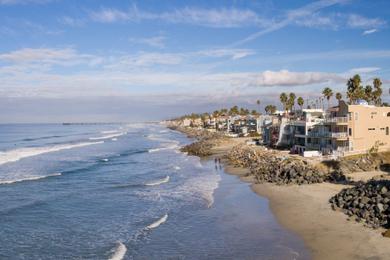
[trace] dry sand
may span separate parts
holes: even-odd
[[[252,189],[258,194],[264,197],[268,198],[270,207],[279,222],[285,227],[301,236],[311,252],[314,259],[390,259],[390,238],[384,238],[381,234],[381,230],[374,230],[363,226],[363,224],[348,220],[347,216],[340,212],[333,211],[328,202],[329,198],[347,186],[327,183],[321,183],[321,184],[281,186],[270,184],[252,184]],[[214,156],[221,157],[235,145],[244,140],[236,139],[232,139],[214,148],[213,151]],[[245,177],[248,170],[241,168],[235,168],[228,165],[224,168],[226,172],[240,176],[243,181],[254,182],[250,177]],[[373,173],[369,175],[376,175],[379,173]]]

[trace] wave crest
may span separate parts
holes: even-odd
[[[127,249],[125,245],[121,242],[118,242],[118,244],[113,254],[109,259],[110,260],[122,260],[124,257],[127,251]]]
[[[121,136],[127,133],[123,132],[121,133],[111,134],[103,136],[97,137],[90,137],[89,140],[97,140],[112,139],[116,137],[117,137]]]
[[[38,155],[46,153],[54,152],[62,150],[75,148],[87,146],[91,145],[104,143],[104,141],[101,141],[97,142],[87,142],[72,144],[64,144],[51,146],[24,148],[20,148],[3,152],[0,152],[0,165],[5,163],[14,162],[24,158]]]
[[[28,181],[30,181],[42,179],[50,177],[60,176],[63,174],[59,173],[55,173],[53,174],[42,176],[32,176],[24,178],[12,180],[7,180],[1,181],[0,179],[0,184],[11,184],[19,182]]]
[[[166,222],[168,218],[168,214],[166,214],[158,220],[151,224],[146,227],[147,230],[150,230],[158,227],[162,224]]]
[[[149,186],[154,186],[169,182],[170,178],[170,176],[166,176],[165,178],[152,182],[147,183],[144,185]]]

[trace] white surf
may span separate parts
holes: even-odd
[[[103,136],[97,137],[90,137],[89,140],[99,140],[110,139],[124,135],[126,133],[118,133],[114,134],[111,134]]]
[[[87,146],[91,145],[104,143],[104,141],[101,141],[97,142],[87,142],[72,144],[65,144],[49,146],[41,147],[36,147],[20,148],[3,152],[0,152],[0,165],[5,163],[14,162],[24,158],[38,155],[46,153],[54,152],[63,150]]]
[[[152,182],[147,183],[144,185],[148,186],[152,186],[161,185],[161,184],[169,182],[170,178],[170,176],[166,176],[165,178]]]
[[[11,184],[19,182],[27,181],[31,181],[36,180],[43,179],[48,177],[61,176],[61,173],[56,173],[52,174],[43,176],[31,176],[23,178],[11,180],[0,180],[0,184]]]
[[[158,227],[162,224],[166,222],[168,218],[168,214],[165,214],[164,216],[155,222],[146,227],[146,229],[150,230],[151,229],[157,228]]]
[[[119,242],[113,254],[109,259],[110,260],[122,260],[124,257],[127,251],[127,249],[125,245],[121,242]]]

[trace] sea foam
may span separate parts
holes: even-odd
[[[168,218],[168,214],[165,214],[165,215],[155,222],[147,226],[146,229],[149,230],[159,227],[160,225],[166,222]]]
[[[3,184],[11,184],[19,182],[28,181],[30,181],[42,179],[50,177],[61,176],[61,173],[56,173],[52,174],[43,176],[32,176],[18,179],[10,180],[0,180],[0,185]]]
[[[46,153],[54,152],[69,149],[81,147],[98,144],[104,143],[104,141],[101,141],[97,142],[87,142],[72,144],[65,144],[49,146],[40,147],[36,147],[20,148],[3,152],[0,152],[0,165],[3,164],[17,161],[23,158],[34,156]]]
[[[121,242],[118,242],[118,244],[113,254],[109,259],[110,260],[122,260],[124,257],[127,251],[127,249],[125,245]]]
[[[144,184],[147,186],[154,186],[169,182],[170,178],[170,176],[166,176],[165,178],[155,181]]]
[[[97,140],[112,139],[116,137],[122,136],[123,135],[127,133],[123,132],[120,132],[122,133],[111,134],[103,136],[97,137],[90,137],[89,140]]]

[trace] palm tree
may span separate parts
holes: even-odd
[[[283,92],[283,93],[280,94],[280,100],[283,106],[285,112],[286,111],[287,113],[287,103],[288,99],[287,94]]]
[[[361,84],[361,79],[360,75],[357,74],[352,77],[354,78],[350,78],[347,83],[347,96],[349,99],[349,103],[352,104],[356,102],[356,100],[363,98],[364,98],[364,94],[365,95],[363,86]]]
[[[261,104],[260,100],[257,100],[256,103],[258,105],[259,109],[258,111],[260,111],[260,104]]]
[[[342,98],[342,94],[339,92],[337,92],[335,96],[338,101],[339,103]]]
[[[304,103],[304,99],[302,97],[298,97],[297,99],[297,103],[300,107],[301,111],[302,110]]]
[[[270,114],[275,114],[275,113],[277,109],[275,105],[270,105]]]
[[[289,96],[288,101],[288,105],[290,112],[292,109],[295,105],[295,101],[296,97],[295,93],[290,93]]]
[[[372,94],[373,94],[373,100],[375,104],[376,105],[380,105],[381,103],[382,88],[381,87],[382,83],[380,79],[379,78],[375,78],[373,81],[373,84],[375,89]]]
[[[365,94],[365,98],[364,98],[369,104],[373,99],[373,90],[372,86],[368,85],[367,85],[364,90]]]
[[[238,106],[232,106],[234,107],[230,108],[229,113],[229,115],[238,115],[239,113],[239,111]]]
[[[330,99],[333,95],[333,91],[328,87],[326,87],[323,91],[322,93],[327,100],[328,104],[328,109],[330,106]]]
[[[265,108],[266,113],[269,114],[274,114],[276,111],[276,106],[272,105],[267,105]]]

